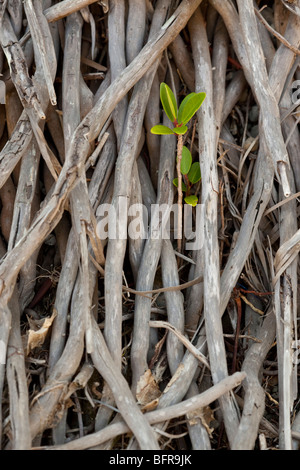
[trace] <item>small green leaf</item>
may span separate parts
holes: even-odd
[[[185,126],[176,127],[172,129],[175,134],[181,135],[185,134],[188,129],[187,126],[183,125]]]
[[[178,122],[179,124],[183,124],[185,125],[193,116],[201,106],[206,96],[206,94],[202,92],[200,93],[191,93],[185,97],[181,104],[180,105],[178,113]]]
[[[184,175],[188,174],[188,173],[190,170],[192,163],[192,157],[191,153],[187,147],[185,146],[184,145],[182,149],[181,168],[181,173]]]
[[[199,162],[194,162],[191,167],[190,172],[189,170],[188,177],[189,181],[193,184],[197,183],[201,178],[201,173],[200,166]]]
[[[192,195],[185,197],[185,199],[184,199],[186,203],[194,207],[196,206],[198,202],[198,198],[196,196]]]
[[[169,127],[162,125],[157,125],[151,128],[151,133],[159,135],[174,135],[174,133]]]
[[[174,186],[178,188],[178,178],[175,178],[173,181]],[[182,182],[182,189],[183,191],[187,191],[187,188],[184,182]]]
[[[160,97],[162,105],[166,114],[173,124],[174,122],[177,118],[177,106],[176,99],[173,92],[172,91],[168,85],[164,83],[161,83],[160,88]]]

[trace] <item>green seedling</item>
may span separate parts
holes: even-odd
[[[177,139],[177,165],[176,163],[177,177],[173,180],[173,184],[178,188],[178,231],[179,237],[178,250],[181,251],[182,217],[182,210],[183,190],[186,194],[184,200],[187,204],[194,206],[198,203],[198,199],[195,195],[190,195],[191,186],[201,179],[201,175],[199,162],[192,163],[192,157],[188,148],[183,145],[183,136],[188,130],[188,123],[201,106],[206,96],[205,92],[199,93],[191,93],[184,98],[178,109],[176,99],[174,94],[167,84],[161,82],[160,89],[160,99],[164,110],[167,116],[174,126],[171,128],[161,124],[152,127],[151,133],[161,135],[176,135]]]

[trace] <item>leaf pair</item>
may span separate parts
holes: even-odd
[[[186,125],[201,106],[206,96],[206,93],[191,93],[184,98],[178,109],[176,99],[172,91],[167,84],[161,82],[160,89],[160,97],[163,108],[167,116],[175,127],[172,129],[163,125],[157,125],[152,127],[151,131],[153,134],[164,135],[178,134],[180,135],[184,134],[188,129]]]
[[[172,135],[176,134],[179,135],[186,134],[184,133],[188,130],[187,126],[176,127],[172,129],[164,125],[160,125],[156,125],[155,126],[151,128],[151,133],[158,135]]]
[[[183,145],[181,160],[181,171],[182,175],[186,175],[187,183],[189,187],[188,189],[186,185],[183,181],[182,184],[182,190],[186,192],[189,190],[192,185],[200,181],[201,177],[200,164],[197,162],[192,163],[192,157],[191,153],[187,147]],[[190,195],[185,197],[185,202],[193,206],[197,205],[198,199],[196,196]],[[178,188],[178,178],[173,179],[173,184]]]
[[[199,162],[196,162],[192,163],[192,157],[191,153],[187,147],[183,146],[182,150],[181,161],[181,171],[182,175],[187,175],[187,176],[189,183],[194,184],[201,180],[201,176],[200,166]]]

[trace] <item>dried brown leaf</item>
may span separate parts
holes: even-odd
[[[45,319],[42,326],[37,331],[30,329],[29,331],[27,345],[27,354],[28,354],[34,349],[41,346],[44,342],[46,338],[48,332],[57,314],[56,310],[54,310],[51,316],[46,318]]]
[[[188,413],[187,417],[191,426],[197,424],[197,419],[200,419],[202,424],[205,428],[210,436],[211,437],[212,437],[212,433],[214,429],[210,427],[211,423],[216,420],[215,419],[213,411],[210,407],[211,406],[207,406],[203,408],[200,408],[190,413]]]
[[[137,391],[136,396],[138,403],[144,406],[157,399],[161,394],[157,383],[154,378],[150,369],[148,369],[140,378],[137,385]]]

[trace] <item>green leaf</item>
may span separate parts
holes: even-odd
[[[177,117],[177,106],[176,99],[172,91],[168,85],[164,83],[161,83],[160,88],[160,97],[162,105],[166,114],[170,120],[172,122],[176,121]]]
[[[187,126],[179,126],[181,127],[176,127],[172,129],[174,133],[180,135],[185,134],[188,129]]]
[[[183,124],[185,125],[193,116],[201,106],[206,96],[207,95],[203,92],[199,93],[191,93],[185,97],[181,104],[180,105],[178,113],[178,122],[179,124]]]
[[[191,153],[187,147],[185,146],[184,145],[182,149],[181,168],[181,173],[184,175],[188,174],[188,173],[190,170],[192,163],[192,157]]]
[[[194,162],[191,167],[190,172],[189,170],[188,177],[189,181],[193,184],[197,183],[201,178],[201,173],[200,166],[199,162]]]
[[[174,186],[178,188],[178,178],[175,178],[173,181]],[[187,188],[184,182],[182,182],[182,189],[183,191],[187,191]]]
[[[198,198],[196,196],[192,195],[185,197],[184,201],[188,204],[194,207],[196,206],[198,202]]]
[[[162,125],[157,125],[151,128],[151,133],[159,135],[174,135],[174,133],[169,127]]]

